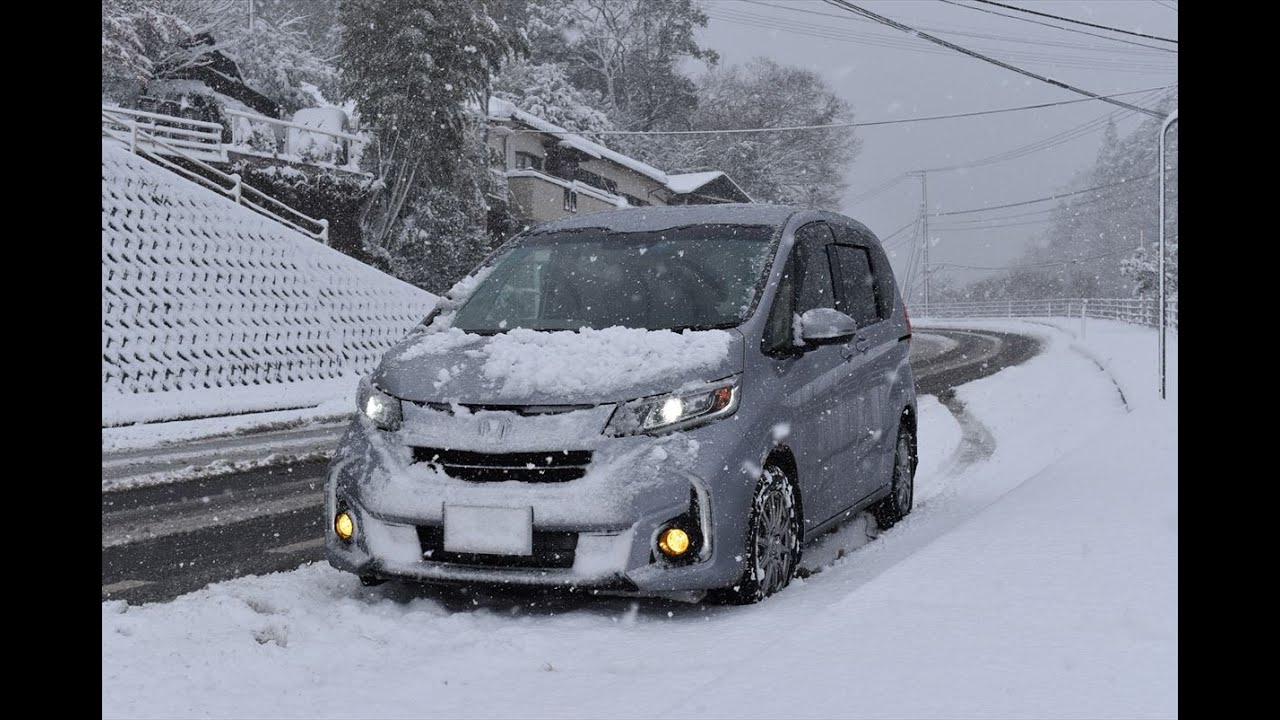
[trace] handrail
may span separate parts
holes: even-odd
[[[112,116],[113,109],[104,106],[102,116],[104,122],[103,133],[128,144],[132,153],[144,155],[153,161],[228,197],[237,203],[275,220],[303,234],[328,244],[328,220],[310,217],[242,181],[238,174],[228,174],[160,139],[130,120],[123,120]],[[223,187],[208,177],[184,167],[165,158],[162,154],[144,149],[139,141],[166,149],[171,154],[179,156],[217,178],[231,183],[231,188]],[[244,197],[247,191],[305,222],[311,223],[319,227],[318,231],[308,230],[298,223]],[[112,124],[122,124],[130,127],[129,132],[119,131],[109,126]]]
[[[232,134],[232,146],[240,153],[266,155],[274,158],[293,159],[304,163],[337,168],[358,173],[359,160],[364,148],[369,144],[368,138],[348,133],[307,126],[301,123],[258,115],[228,108],[225,112],[228,118]],[[304,154],[291,152],[290,144],[295,133],[306,133],[311,135],[332,138],[337,150],[330,159],[309,158]],[[258,147],[254,127],[264,125],[269,129],[269,148]]]
[[[227,108],[224,113],[230,116],[242,117],[254,122],[261,122],[293,128],[315,133],[327,135],[356,142],[365,142],[365,138],[356,135],[335,131],[331,131],[304,125],[290,121],[249,113],[238,110]]]
[[[103,111],[108,112],[167,121],[193,125],[215,131],[220,135],[223,127],[220,123],[179,117],[114,106],[103,105]]]

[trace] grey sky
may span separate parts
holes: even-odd
[[[719,52],[724,63],[740,63],[759,55],[817,70],[852,105],[858,121],[941,114],[1077,99],[1078,95],[973,59],[859,18],[817,0],[705,0],[711,23],[699,33],[702,41]],[[934,0],[864,0],[858,3],[872,11],[1035,72],[1103,95],[1176,83],[1178,55],[996,16]],[[968,162],[1027,145],[1120,109],[1100,101],[984,117],[860,129],[863,146],[848,175],[851,198],[907,171]],[[1090,167],[1103,134],[1100,128],[1054,147],[1004,162],[963,170],[928,174],[929,204],[934,212],[1001,204],[1048,195],[1065,188],[1076,172]],[[1169,0],[1003,0],[1028,9],[1178,40],[1176,3]],[[1045,224],[994,229],[935,232],[931,261],[995,267],[1010,264]],[[919,214],[920,181],[914,177],[855,206],[847,201],[841,210],[867,224],[883,238]],[[1034,17],[1034,19],[1163,48],[1173,45]],[[904,272],[909,244],[891,242],[896,272]],[[1125,112],[1116,120],[1122,136],[1135,128],[1141,117]],[[949,277],[963,283],[990,273],[970,270],[948,270]],[[1153,93],[1120,99],[1150,107],[1160,95]],[[995,217],[1049,207],[1049,203],[992,213]],[[1043,220],[1045,215],[1027,215],[1007,222]],[[959,0],[966,5],[1010,13],[1000,8]],[[941,32],[945,29],[991,36],[981,37]]]

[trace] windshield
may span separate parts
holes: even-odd
[[[772,253],[775,229],[767,226],[725,225],[700,225],[659,231],[618,233],[596,228],[531,236],[503,254],[456,315],[454,326],[469,333],[494,334],[519,327],[536,330],[598,329],[615,326],[650,329],[700,329],[736,326],[748,317],[755,304]]]

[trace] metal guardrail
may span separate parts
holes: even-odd
[[[131,139],[135,147],[140,145],[150,153],[164,155],[176,155],[205,161],[226,162],[227,156],[221,141],[223,129],[219,123],[191,119],[117,107],[103,106],[104,129],[107,125],[109,114],[111,123],[119,129],[131,132],[136,131],[138,136]]]
[[[221,125],[113,107],[102,106],[102,133],[127,144],[132,153],[145,156],[158,164],[229,198],[233,201],[327,245],[329,237],[328,220],[309,217],[244,182],[238,174],[228,174],[208,164],[205,160],[226,161],[226,154],[221,142]],[[210,140],[207,130],[201,135],[182,129],[177,123],[218,127],[216,139]],[[206,174],[199,173],[172,161],[171,157],[179,157],[202,169]],[[189,139],[174,141],[167,136],[175,134]],[[160,128],[164,138],[151,131]]]
[[[236,151],[296,162],[329,166],[358,173],[359,160],[367,143],[367,138],[352,134],[321,129],[293,122],[227,108],[224,112],[228,118],[232,136],[231,144]]]
[[[931,303],[928,314],[929,318],[989,318],[1012,317],[1060,317],[1079,318],[1083,317],[1109,319],[1154,327],[1159,327],[1159,301],[1154,298],[1055,298],[1035,300],[979,301],[944,303]],[[1170,329],[1178,329],[1178,300],[1168,300],[1166,310]]]

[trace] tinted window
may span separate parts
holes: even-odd
[[[896,294],[892,271],[882,250],[878,249],[876,239],[867,232],[838,224],[833,228],[838,242],[868,249],[870,265],[874,276],[874,285],[878,314],[881,319],[889,318],[893,313]]]
[[[865,248],[843,245],[832,245],[831,250],[837,271],[836,276],[839,284],[836,308],[854,318],[860,327],[870,326],[880,320],[876,296],[874,279],[871,269],[869,253]]]
[[[815,308],[835,308],[834,288],[826,246],[835,240],[829,227],[823,223],[811,223],[797,231],[798,273],[799,290],[794,314],[801,314]]]

